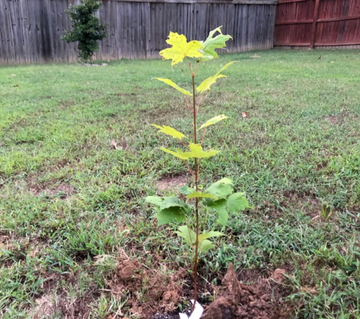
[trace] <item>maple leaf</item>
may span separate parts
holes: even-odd
[[[211,31],[210,32],[208,37],[203,43],[204,48],[203,51],[203,59],[208,60],[216,58],[218,58],[218,54],[216,53],[215,49],[220,49],[226,47],[226,41],[233,38],[229,35],[223,35],[221,31],[221,26]],[[215,32],[219,32],[219,33],[215,38],[214,36]]]
[[[190,152],[184,152],[178,149],[177,148],[174,152],[168,149],[162,147],[161,150],[183,160],[187,160],[191,158],[208,158],[214,156],[220,152],[221,151],[214,150],[212,149],[208,151],[203,151],[202,146],[199,144],[189,143]]]
[[[193,96],[192,95],[189,91],[188,91],[180,87],[175,83],[169,79],[157,78],[156,79],[163,82],[176,89],[185,95]]]
[[[187,137],[184,134],[171,127],[167,126],[161,126],[154,124],[150,124],[160,130],[157,132],[161,132],[168,135],[181,140],[183,137]]]
[[[220,115],[215,117],[214,117],[209,120],[202,125],[201,126],[198,130],[198,131],[202,129],[211,125],[213,125],[220,121],[224,120],[230,117],[224,115]]]
[[[232,64],[237,62],[239,61],[232,61],[223,66],[215,75],[210,77],[206,79],[197,87],[197,91],[198,93],[202,93],[206,91],[206,90],[210,90],[211,85],[217,82],[215,81],[220,78],[226,77],[225,75],[221,74],[220,73],[230,66]]]
[[[162,56],[164,60],[171,59],[172,61],[172,65],[182,62],[185,57],[194,58],[200,58],[204,55],[198,51],[203,48],[203,44],[200,42],[195,40],[188,42],[184,34],[179,35],[178,33],[170,32],[168,38],[169,39],[165,41],[173,47],[165,49],[159,52],[161,56]]]
[[[210,90],[211,85],[217,82],[215,81],[220,78],[226,77],[226,76],[222,74],[218,74],[214,76],[212,76],[206,79],[197,87],[197,91],[198,93],[202,93],[206,91],[206,90]]]

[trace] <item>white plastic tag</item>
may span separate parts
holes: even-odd
[[[179,313],[180,319],[200,319],[202,315],[204,310],[202,306],[197,302],[196,302],[194,310],[190,316],[190,317],[183,313]],[[191,300],[192,303],[195,303],[193,302],[195,301]]]

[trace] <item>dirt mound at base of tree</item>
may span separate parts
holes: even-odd
[[[140,318],[150,318],[155,313],[160,311],[169,312],[174,311],[177,307],[178,303],[183,299],[182,294],[182,283],[187,274],[185,270],[181,269],[170,274],[160,270],[152,270],[144,266],[137,260],[126,257],[118,259],[116,270],[108,281],[107,279],[107,284],[113,295],[122,296],[128,299],[125,307],[129,307],[131,314]]]
[[[272,289],[270,289],[271,284],[269,281],[269,289],[265,289],[260,283],[250,286],[241,284],[238,280],[232,264],[231,264],[223,280],[219,295],[206,309],[201,319],[277,319],[286,318],[281,315],[278,306],[271,302],[271,297]]]

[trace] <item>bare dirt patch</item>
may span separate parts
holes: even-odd
[[[159,180],[157,181],[156,186],[160,191],[169,191],[173,190],[178,189],[183,186],[186,186],[188,182],[188,177],[185,175],[176,175],[174,176],[169,176],[163,177]]]
[[[129,298],[126,305],[134,316],[141,318],[151,318],[154,314],[174,311],[180,302],[184,299],[184,295],[182,289],[184,279],[186,276],[186,270],[180,269],[175,272],[171,273],[165,271],[150,269],[141,264],[138,260],[129,258],[128,256],[122,256],[118,261],[116,269],[106,281],[108,287],[112,294],[119,297],[123,296]]]
[[[42,184],[38,184],[31,182],[30,183],[28,187],[31,192],[36,196],[44,195],[53,196],[57,196],[62,199],[65,199],[69,197],[75,193],[75,191],[74,187],[70,184],[63,182],[57,185]]]
[[[339,124],[339,121],[337,117],[333,116],[328,116],[326,119],[330,124],[337,125]]]
[[[42,297],[35,300],[36,305],[34,309],[30,311],[29,317],[32,319],[36,319],[47,318],[54,314],[55,310],[55,304],[53,299],[51,295],[44,294]]]
[[[319,218],[321,209],[321,204],[319,199],[317,198],[312,194],[303,193],[296,191],[284,191],[284,195],[287,200],[281,203],[287,207],[290,203],[292,207],[295,207],[300,209],[305,212],[310,216],[312,220],[315,220]]]
[[[202,319],[278,319],[285,318],[285,314],[282,313],[278,297],[273,296],[281,296],[280,291],[279,284],[275,283],[271,278],[265,278],[251,285],[241,284],[238,279],[231,263],[222,283],[218,297],[207,308]],[[284,270],[279,270],[276,274],[276,270],[272,276],[280,276],[281,271],[281,280],[283,280]],[[275,290],[277,293],[273,294]]]

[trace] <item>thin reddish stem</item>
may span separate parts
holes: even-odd
[[[198,113],[200,105],[202,104],[204,96],[204,91],[201,95],[199,100],[197,104],[197,109],[196,113]]]
[[[184,147],[188,149],[189,149],[189,146],[185,144],[182,140],[179,140]]]
[[[183,160],[184,164],[185,164],[189,171],[192,175],[194,177],[195,177],[195,173],[193,171],[188,165],[186,162],[186,160]]]
[[[198,264],[199,242],[199,198],[195,198],[195,204],[196,226],[196,239],[195,244],[194,265],[193,269],[194,291],[194,302],[192,310],[194,310],[197,299],[198,292],[197,289],[197,272]],[[197,144],[197,137],[196,108],[196,104],[195,81],[195,76],[196,72],[192,74],[193,101],[193,117],[194,139],[194,143]],[[195,157],[195,183],[196,191],[199,191],[198,183],[199,167],[198,159]],[[197,66],[196,68],[195,72],[197,70]]]
[[[185,96],[186,101],[191,112],[193,113],[192,105],[191,104],[187,96]]]
[[[201,142],[201,146],[202,145],[206,134],[207,128],[206,126],[205,128]]]

